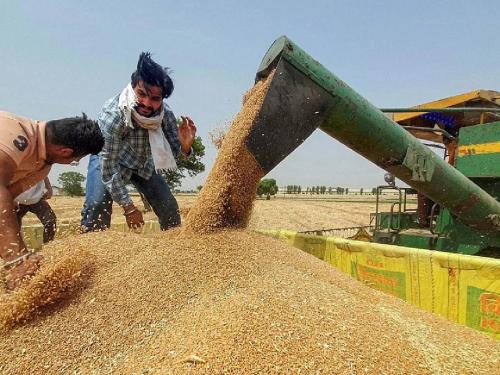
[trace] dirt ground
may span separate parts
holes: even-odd
[[[304,195],[296,196],[285,196],[281,195],[268,200],[258,198],[255,202],[249,225],[249,229],[284,229],[296,231],[303,231],[369,225],[370,221],[370,213],[375,212],[375,197],[371,195],[326,195],[319,198]],[[54,196],[49,202],[56,214],[59,223],[79,223],[81,216],[80,212],[83,204],[83,197],[76,197]],[[195,202],[196,196],[192,195],[177,195],[177,199],[183,219]],[[114,204],[112,222],[124,222],[121,207]],[[30,225],[40,223],[34,214],[28,213],[23,220],[23,225]],[[395,197],[389,196],[384,198],[385,202],[381,206],[383,210],[389,210],[392,201]],[[144,215],[145,220],[155,219],[154,213],[149,212]],[[132,197],[138,206],[143,207],[139,197]],[[415,208],[410,203],[409,208]]]

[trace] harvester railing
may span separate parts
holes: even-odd
[[[357,226],[336,228],[322,229],[311,230],[305,231],[299,231],[298,233],[314,235],[325,236],[329,236],[341,238],[349,238],[355,236],[359,231],[363,229],[369,233],[374,229],[374,225],[366,225],[364,226]]]

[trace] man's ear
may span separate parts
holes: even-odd
[[[73,149],[68,147],[63,147],[59,149],[60,156],[67,158],[73,156]]]

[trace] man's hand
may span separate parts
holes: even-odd
[[[126,219],[127,224],[130,229],[137,229],[141,228],[144,224],[143,216],[141,212],[135,205],[131,204],[130,205],[124,206],[123,207],[124,211],[124,215]]]
[[[48,200],[52,197],[53,193],[52,188],[51,189],[46,191],[42,197],[43,200]]]
[[[53,189],[51,184],[48,178],[46,177],[44,180],[46,190],[47,190],[43,196],[42,195],[42,199],[47,200],[51,198],[53,194]]]
[[[39,269],[42,262],[44,258],[41,254],[31,254],[25,259],[6,272],[5,281],[5,285],[7,290],[11,291],[19,287],[24,280],[33,276]]]
[[[182,152],[187,155],[190,151],[195,138],[196,132],[196,127],[193,121],[190,117],[186,116],[181,116],[182,122],[178,128],[178,136],[181,146]]]

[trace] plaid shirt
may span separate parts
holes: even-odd
[[[101,162],[102,180],[106,188],[111,194],[113,200],[121,205],[133,204],[125,185],[130,181],[131,175],[135,174],[147,180],[151,177],[155,169],[150,148],[148,130],[142,128],[134,123],[134,128],[126,127],[122,113],[118,106],[119,94],[105,103],[98,118],[98,122],[105,141],[104,148],[100,154]],[[179,157],[181,146],[177,134],[177,123],[174,115],[164,102],[164,117],[161,127],[171,147],[174,157]]]

